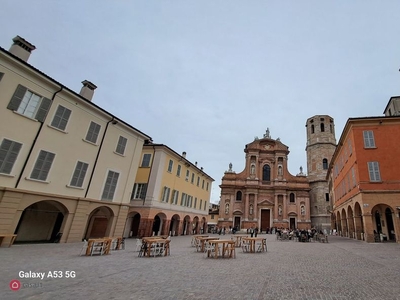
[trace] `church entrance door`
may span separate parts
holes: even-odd
[[[270,228],[270,210],[268,209],[264,209],[262,210],[261,211],[261,228],[264,232],[266,229],[266,228]]]

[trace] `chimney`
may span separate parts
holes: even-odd
[[[186,158],[186,152],[182,152],[182,157]]]
[[[21,37],[17,35],[13,40],[14,43],[12,45],[9,50],[9,52],[24,61],[27,62],[29,58],[32,51],[36,49],[36,47]]]
[[[92,101],[93,96],[94,92],[94,90],[98,87],[89,81],[85,80],[83,82],[82,80],[83,87],[81,88],[80,95],[90,101]]]

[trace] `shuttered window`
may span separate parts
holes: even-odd
[[[370,181],[375,181],[373,182],[380,181],[381,181],[379,166],[379,163],[377,162],[368,162],[368,169],[369,173]]]
[[[365,148],[375,148],[375,144],[373,131],[363,131],[364,145]]]
[[[92,121],[90,124],[85,140],[89,141],[90,142],[95,144],[97,141],[98,136],[100,131],[101,126],[98,124]]]
[[[60,105],[59,105],[52,121],[51,126],[59,129],[64,131],[68,122],[69,118],[71,114],[71,110]]]
[[[35,164],[32,172],[30,178],[43,181],[46,181],[47,178],[52,164],[55,156],[55,154],[47,151],[41,150],[39,154]]]
[[[30,118],[32,118],[42,122],[44,121],[47,114],[51,105],[51,100],[47,98],[42,97],[29,90],[25,87],[19,84],[16,90],[7,107],[9,109],[17,112]]]
[[[113,171],[109,171],[107,177],[105,185],[103,191],[102,196],[102,200],[113,200],[119,176],[119,173]]]
[[[88,168],[88,164],[80,161],[78,161],[71,180],[70,186],[78,187],[82,187],[83,186],[83,182]]]
[[[126,143],[127,145],[127,139],[125,137],[121,136],[120,135],[118,142],[116,150],[116,153],[123,155],[125,151]]]
[[[6,139],[3,139],[3,140],[0,146],[0,173],[9,174],[11,173],[12,169],[22,146],[22,144],[17,142]]]
[[[146,196],[147,188],[147,183],[135,183],[133,189],[131,196],[131,200],[134,199],[142,199],[144,200]]]

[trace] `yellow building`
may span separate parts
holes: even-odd
[[[185,151],[180,155],[166,145],[149,143],[144,145],[140,163],[131,197],[131,206],[124,235],[141,237],[155,235],[182,235],[206,232],[207,228],[207,219],[210,200],[211,186],[214,180],[195,164],[187,160]]]
[[[0,48],[0,234],[17,234],[16,242],[53,241],[62,233],[61,242],[80,242],[83,238],[122,235],[124,230],[137,170],[140,162],[143,144],[151,138],[98,106],[91,101],[96,86],[88,81],[83,81],[83,87],[79,94],[73,91],[27,63],[31,52],[36,47],[17,35],[9,51]]]

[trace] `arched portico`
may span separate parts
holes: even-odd
[[[180,216],[178,214],[174,214],[171,219],[170,224],[169,231],[172,237],[173,236],[177,236],[178,234],[179,224],[180,220]]]
[[[364,229],[362,212],[360,204],[357,201],[354,206],[354,219],[356,235],[356,238],[360,240],[364,240]]]
[[[111,231],[111,228],[114,216],[113,210],[106,206],[100,206],[94,209],[93,209],[89,216],[87,225],[84,237],[85,239],[94,238],[99,238],[109,236]]]
[[[347,210],[347,214],[348,218],[347,217],[348,223],[348,227],[349,237],[352,238],[356,238],[356,236],[354,224],[354,219],[353,210],[351,206],[348,206]]]
[[[343,208],[341,212],[342,214],[341,224],[342,226],[342,235],[343,237],[347,237],[349,236],[348,233],[347,215],[345,209]]]
[[[133,211],[128,214],[125,226],[125,228],[123,236],[126,237],[138,237],[139,229],[139,228],[141,217],[140,213]]]
[[[16,242],[53,242],[61,236],[57,234],[63,232],[68,213],[68,209],[60,202],[53,200],[42,200],[34,203],[25,208],[22,213],[15,231],[17,235]]]

